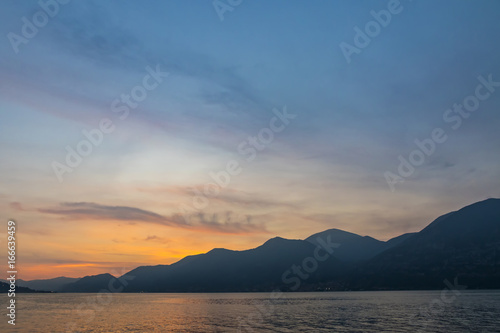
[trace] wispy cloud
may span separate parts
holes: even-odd
[[[200,226],[200,227],[214,232],[236,234],[243,234],[264,233],[268,232],[264,223],[253,223],[252,216],[248,215],[240,217],[230,211],[222,213],[216,213],[208,214],[201,212],[196,214],[192,214],[189,219],[196,225]]]
[[[272,198],[268,195],[261,193],[244,191],[230,188],[225,188],[223,192],[217,195],[211,196],[210,199],[217,202],[241,208],[258,209],[277,208],[296,209],[300,209],[305,203],[301,201],[280,200],[275,198]],[[158,195],[162,195],[171,194],[179,196],[183,196],[186,200],[190,200],[197,193],[193,190],[203,188],[204,184],[197,184],[192,186],[179,186],[175,185],[153,186],[152,187],[144,186],[136,187],[136,191]]]
[[[256,224],[252,222],[252,216],[246,216],[242,219],[229,211],[222,213],[205,214],[201,212],[190,215],[188,219],[178,214],[166,216],[150,211],[134,207],[124,206],[110,206],[87,202],[64,202],[55,207],[38,209],[39,213],[51,214],[63,216],[68,219],[85,219],[108,220],[129,221],[155,223],[167,226],[219,233],[237,234],[264,233],[268,231],[263,223]]]
[[[10,208],[11,208],[17,211],[24,211],[25,209],[23,207],[20,202],[11,202],[10,204]]]
[[[123,206],[108,206],[87,202],[74,202],[72,203],[61,203],[59,207],[51,208],[43,208],[39,209],[39,212],[44,213],[68,216],[76,219],[91,218],[111,220],[134,221],[140,221],[160,223],[166,222],[166,218],[161,215],[145,210],[133,207]]]
[[[143,239],[145,241],[154,241],[164,243],[168,242],[168,240],[166,238],[157,236],[155,235],[150,235]]]
[[[224,65],[206,53],[197,51],[165,36],[162,44],[157,39],[151,40],[138,31],[133,32],[129,29],[120,26],[120,21],[134,10],[124,10],[119,15],[113,14],[117,9],[95,2],[72,4],[51,27],[52,32],[51,37],[54,44],[73,56],[91,60],[100,66],[126,68],[141,71],[147,64],[158,63],[169,69],[172,74],[211,83],[208,90],[199,93],[199,97],[207,103],[220,105],[232,110],[236,104],[240,108],[257,108],[263,111],[269,107],[268,103],[257,93],[255,88],[239,73],[239,69],[234,66]]]

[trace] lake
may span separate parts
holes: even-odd
[[[293,332],[494,332],[500,332],[500,291],[473,291],[461,290],[444,294],[440,291],[338,292],[296,293],[224,293],[202,294],[16,294],[16,324],[15,329],[8,325],[5,308],[0,331],[5,332]],[[1,295],[2,304],[6,305],[8,301],[6,295]]]

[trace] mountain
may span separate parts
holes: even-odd
[[[345,262],[357,262],[369,259],[387,250],[400,244],[417,233],[407,233],[391,239],[385,242],[377,240],[369,236],[362,236],[337,229],[331,229],[315,234],[307,238],[306,240],[318,246],[317,238],[324,239],[328,237],[335,243],[340,245],[333,254],[333,256]]]
[[[256,291],[265,291],[277,288],[287,288],[287,284],[283,280],[283,274],[295,264],[300,264],[305,258],[313,256],[316,246],[307,241],[299,240],[290,240],[277,237],[254,249],[243,251],[234,251],[223,249],[215,249],[205,254],[188,257],[172,265],[138,267],[125,275],[134,278],[124,291],[173,292],[203,292]],[[335,277],[335,269],[341,267],[342,263],[334,257],[329,257],[322,268],[311,274],[311,281],[316,281],[318,277],[331,278]]]
[[[500,199],[489,199],[463,208],[458,211],[449,213],[438,218],[420,232],[405,234],[383,242],[367,236],[361,236],[333,228],[313,235],[304,240],[292,240],[276,237],[253,249],[238,251],[216,248],[204,254],[189,256],[171,265],[141,266],[119,278],[126,282],[122,291],[129,292],[220,292],[288,290],[370,290],[393,289],[442,289],[446,286],[445,279],[454,283],[455,279],[469,288],[500,288]],[[85,277],[67,285],[61,290],[68,292],[97,292],[102,289],[108,289],[109,283],[117,278],[109,274]]]
[[[317,245],[318,245],[317,239],[325,239],[330,236],[331,241],[340,245],[335,251],[333,255],[340,260],[348,262],[359,261],[368,259],[385,250],[386,248],[386,243],[367,236],[363,237],[359,235],[337,229],[331,229],[312,235],[305,240]]]
[[[386,242],[387,246],[387,249],[397,246],[405,241],[411,237],[417,234],[418,233],[407,233],[399,236],[395,237],[391,239]]]
[[[25,281],[21,279],[17,280],[17,285],[20,286],[25,287],[36,290],[43,291],[50,291],[54,292],[61,291],[64,286],[71,283],[75,282],[79,280],[78,278],[57,277],[59,278],[47,279],[33,280],[29,281]]]
[[[42,291],[32,290],[32,289],[24,287],[18,286],[16,284],[15,293],[39,293],[44,291]],[[6,294],[9,292],[10,288],[10,284],[2,281],[0,281],[0,293],[5,294]]]
[[[62,292],[98,292],[103,289],[108,290],[110,281],[114,281],[116,278],[110,274],[106,273],[102,274],[93,276],[87,276],[77,280],[77,281],[65,285],[59,290]]]
[[[141,266],[125,274],[121,279],[127,282],[124,291],[129,292],[209,292],[266,291],[278,288],[285,290],[295,289],[297,278],[292,266],[296,265],[300,266],[306,258],[314,258],[316,246],[308,241],[300,240],[290,240],[277,237],[267,241],[262,245],[254,249],[242,251],[235,251],[223,249],[214,249],[204,254],[189,256],[171,265]],[[344,264],[324,250],[321,254],[321,260],[325,259],[316,271],[310,274],[301,267],[300,274],[308,274],[308,280],[300,284],[302,288],[322,280],[335,278],[339,272],[344,270]],[[106,288],[112,276],[106,275],[85,277],[74,283],[67,285],[62,291],[69,292],[95,292]]]
[[[349,277],[351,289],[428,289],[443,288],[445,278],[452,282],[457,277],[460,284],[465,285],[470,289],[475,288],[500,288],[500,199],[489,199],[463,208],[458,211],[449,213],[438,218],[420,232],[408,238],[395,248],[385,251],[354,271]]]

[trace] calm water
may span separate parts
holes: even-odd
[[[271,297],[271,293],[205,294],[116,294],[112,295],[100,294],[17,294],[16,328],[12,329],[6,322],[8,318],[3,314],[0,332],[239,332],[284,332],[476,332],[500,332],[500,291],[462,291],[460,295],[446,294],[443,303],[440,291],[396,292],[285,293]],[[7,304],[7,295],[1,295],[2,304]]]

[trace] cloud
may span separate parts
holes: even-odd
[[[125,206],[105,206],[94,203],[82,202],[77,202],[73,203],[61,203],[60,206],[55,208],[39,209],[39,212],[50,214],[63,215],[79,219],[86,218],[92,218],[112,220],[133,221],[140,221],[161,223],[166,221],[165,217],[150,211],[144,210],[138,208]]]
[[[193,214],[188,216],[189,222],[193,221],[194,225],[199,225],[200,227],[214,232],[236,234],[265,233],[269,232],[268,231],[263,223],[256,224],[252,222],[252,218],[249,214],[243,217],[236,216],[231,210],[224,213],[219,213],[207,214],[202,212]]]
[[[209,83],[208,88],[199,93],[199,97],[208,104],[216,104],[224,106],[229,110],[233,110],[236,104],[240,108],[266,110],[269,105],[257,92],[255,88],[239,73],[240,69],[234,65],[223,65],[212,56],[170,39],[166,35],[161,38],[163,42],[159,43],[157,38],[150,39],[143,34],[150,29],[159,27],[144,25],[138,29],[131,30],[119,25],[123,20],[134,19],[136,15],[128,16],[134,10],[129,8],[117,13],[118,9],[104,5],[99,2],[73,3],[50,27],[50,37],[55,45],[73,57],[87,59],[98,65],[105,67],[124,68],[131,70],[142,71],[145,65],[160,64],[173,74],[194,78],[200,81]],[[156,11],[162,9],[152,6],[150,10]]]
[[[236,205],[248,208],[278,208],[295,209],[299,208],[302,203],[298,202],[291,202],[281,201],[270,199],[260,195],[252,194],[240,191],[235,195],[235,193],[227,194],[220,194],[212,198],[220,202],[229,204]]]
[[[52,265],[61,267],[64,266],[99,266],[108,267],[114,265],[119,264],[119,262],[96,261],[90,260],[82,260],[67,258],[40,256],[27,256],[23,261],[26,263],[32,263],[42,265]],[[113,253],[114,256],[118,254]],[[126,263],[120,263],[124,265]]]
[[[143,239],[145,241],[155,241],[163,243],[167,242],[167,239],[165,238],[154,235],[150,235]]]
[[[228,188],[225,188],[221,193],[209,197],[209,199],[224,204],[234,205],[242,208],[257,209],[279,208],[294,209],[299,209],[304,206],[304,202],[298,201],[297,200],[293,201],[277,200],[276,199],[261,193],[250,192]],[[200,183],[192,186],[187,186],[169,185],[149,187],[147,186],[142,186],[136,187],[137,191],[158,195],[171,194],[181,196],[189,203],[196,194],[195,189],[203,188],[205,184]]]
[[[134,207],[124,206],[110,206],[87,202],[69,202],[61,203],[57,207],[37,209],[41,213],[59,215],[69,219],[85,219],[108,220],[129,221],[153,223],[167,226],[218,233],[233,234],[267,233],[267,229],[263,223],[256,224],[252,223],[252,217],[248,216],[241,218],[230,212],[207,214],[202,212],[189,214],[186,218],[178,214],[174,214],[169,216],[165,216],[146,210]]]
[[[10,205],[11,208],[17,211],[24,211],[26,210],[22,207],[21,203],[17,202],[11,202]]]

